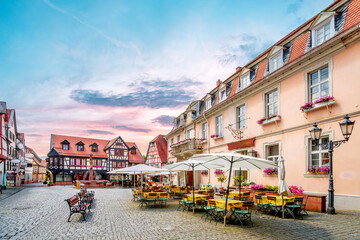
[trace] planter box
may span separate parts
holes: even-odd
[[[263,121],[263,123],[259,125],[265,125],[273,123],[281,120],[281,117],[277,116],[278,117],[274,117],[268,120]]]
[[[325,213],[326,211],[326,195],[308,195],[308,197],[306,205],[306,210],[318,212]]]
[[[308,178],[329,178],[329,174],[310,174],[308,173],[303,175],[305,176],[303,177]]]
[[[264,177],[278,177],[278,174],[273,174],[269,175],[267,174],[263,174]]]
[[[330,106],[336,103],[334,102],[336,101],[331,100],[327,102],[318,103],[314,104],[314,107],[310,109],[305,110],[302,112],[306,112],[304,113],[308,112],[318,109]]]
[[[327,212],[326,211],[326,195],[305,194],[304,194],[290,194],[287,196],[294,196],[292,197],[299,196],[308,196],[308,198],[306,204],[306,210],[311,211],[323,213]]]

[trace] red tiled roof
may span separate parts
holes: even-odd
[[[264,74],[267,64],[268,60],[267,59],[263,61],[259,64],[259,65],[256,76],[254,83],[258,82],[263,79]]]
[[[8,124],[10,117],[12,109],[7,109],[6,112],[5,116],[5,120],[4,120],[6,125],[8,125]]]
[[[111,146],[118,138],[118,137],[115,138],[109,141],[106,145],[103,150],[105,150]]]
[[[160,158],[162,163],[167,163],[167,141],[164,136],[165,135],[158,135],[152,142],[154,142],[156,146],[158,154]]]
[[[301,36],[294,40],[294,43],[293,43],[291,52],[290,57],[288,63],[292,62],[293,61],[302,56],[305,52],[307,41],[310,33],[308,30],[306,33],[301,35]]]
[[[353,1],[349,3],[346,17],[345,26],[344,24],[343,32],[349,29],[354,26],[360,22],[360,1],[358,0],[353,0]]]
[[[103,150],[106,145],[107,145],[109,141],[108,140],[96,139],[80,137],[68,136],[58,135],[52,134],[52,142],[53,146],[60,155],[71,156],[85,157],[89,157],[91,153],[92,155],[93,153],[93,157],[100,158],[107,158],[107,153]],[[69,146],[69,150],[62,150],[62,146],[61,143],[65,140],[66,140],[70,143]],[[77,148],[76,143],[80,142],[81,140],[84,144],[84,151],[77,151]],[[89,146],[90,145],[95,142],[98,146],[98,152],[91,152],[91,150]]]
[[[131,152],[129,152],[129,162],[132,163],[144,163],[145,161],[141,154],[140,150],[137,147],[135,143],[131,142],[126,142],[126,144],[129,148],[134,147],[137,149],[136,152],[136,154],[131,154]]]

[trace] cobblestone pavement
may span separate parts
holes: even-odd
[[[5,191],[3,188],[2,193],[1,195],[0,193],[0,201],[5,199],[17,193],[23,189],[23,187],[7,187],[7,188]]]
[[[140,208],[137,202],[131,201],[131,191],[127,189],[95,189],[95,201],[94,206],[90,213],[86,215],[86,221],[82,222],[80,213],[72,216],[71,222],[66,222],[70,212],[64,199],[70,197],[79,191],[69,186],[56,186],[43,188],[26,188],[0,202],[0,239],[238,239],[242,238],[247,239],[360,239],[360,212],[341,212],[335,215],[311,213],[302,220],[281,219],[272,217],[253,215],[254,227],[245,227],[210,223],[200,220],[202,213],[197,213],[176,211],[177,201],[170,202],[168,208]]]

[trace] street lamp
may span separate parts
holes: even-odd
[[[344,140],[332,141],[331,139],[328,143],[324,144],[319,144],[320,139],[322,130],[321,128],[318,128],[316,122],[313,126],[315,127],[311,130],[309,130],[311,137],[313,141],[314,145],[319,146],[323,149],[328,149],[329,157],[329,179],[328,200],[328,204],[327,213],[330,214],[335,214],[334,201],[333,175],[333,169],[332,158],[333,148],[335,148],[339,147],[342,143],[346,143],[349,139],[353,129],[355,121],[350,121],[348,115],[346,115],[343,122],[339,123],[340,127],[341,130],[344,137]]]

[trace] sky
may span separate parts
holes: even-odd
[[[236,67],[243,66],[283,37],[331,4],[333,0],[252,0],[177,0],[0,0],[0,101],[6,101],[7,107],[16,109],[18,131],[25,133],[26,145],[32,148],[40,155],[44,156],[50,151],[50,133],[104,139],[111,139],[119,135],[127,142],[136,142],[142,153],[146,154],[148,143],[159,134],[167,134],[172,128],[172,119],[184,111],[191,101],[202,98],[209,91],[215,87],[218,79],[224,80],[235,72]]]

